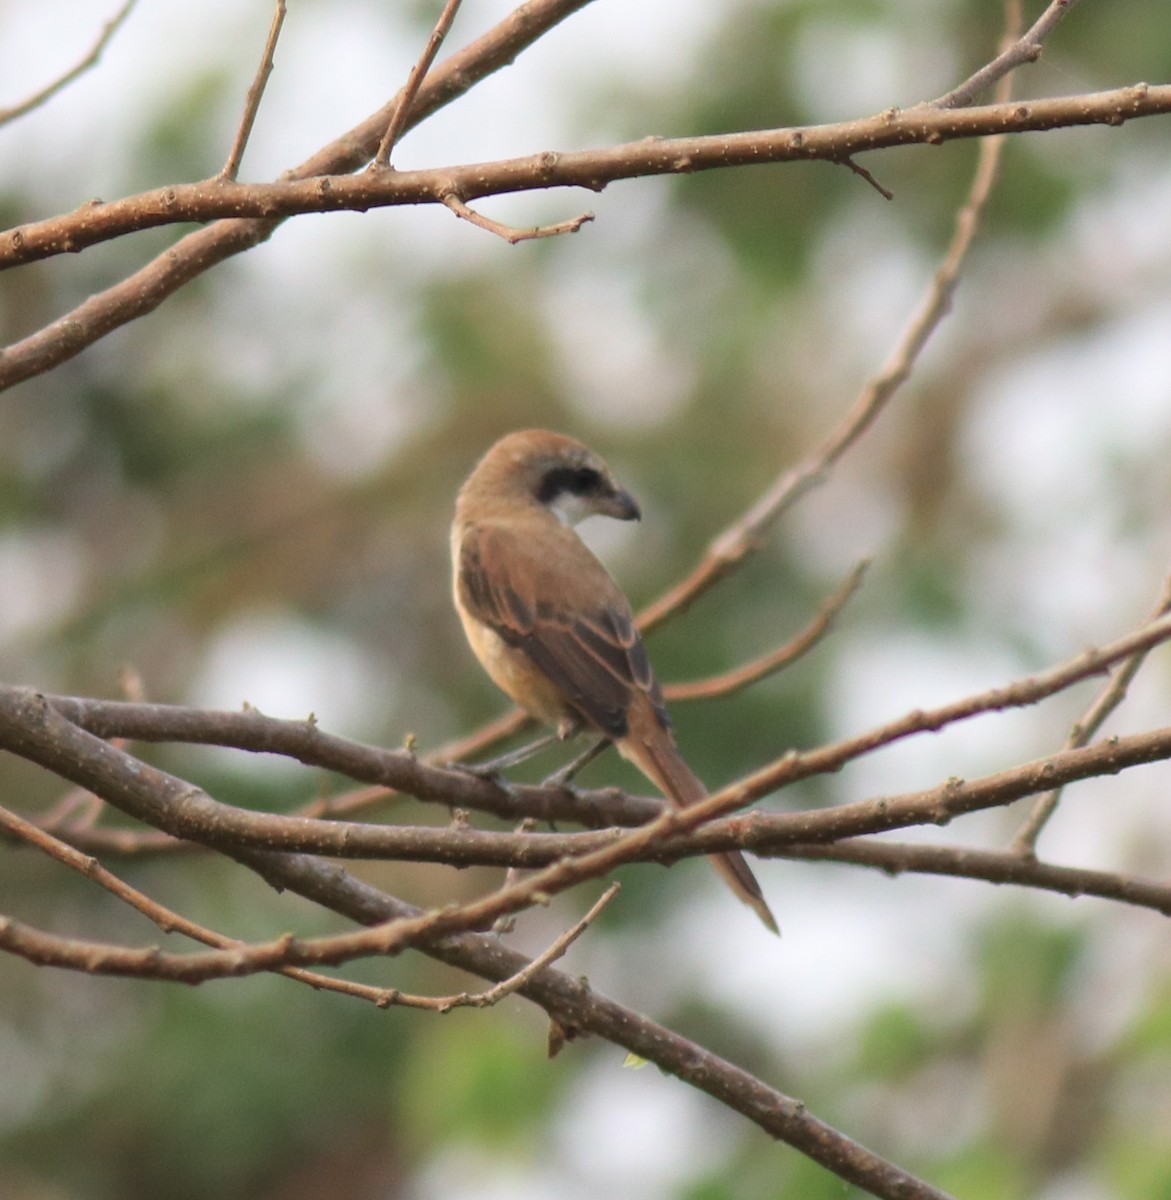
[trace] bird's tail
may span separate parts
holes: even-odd
[[[619,751],[644,773],[658,787],[661,792],[681,808],[687,808],[709,795],[703,783],[687,764],[667,732],[656,730],[654,736],[643,738],[632,736],[619,742]],[[709,860],[739,899],[752,908],[767,928],[779,935],[780,930],[755,877],[742,855],[737,850],[709,855]]]

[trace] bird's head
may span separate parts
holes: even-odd
[[[584,444],[566,436],[543,430],[523,430],[506,435],[491,447],[469,477],[460,494],[460,508],[473,501],[481,511],[486,503],[537,505],[551,512],[564,524],[571,527],[590,515],[603,515],[622,520],[640,519],[640,508],[630,493],[618,484],[606,463]]]

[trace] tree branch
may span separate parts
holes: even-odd
[[[776,1090],[702,1046],[594,991],[585,980],[547,968],[519,989],[519,993],[542,1008],[570,1037],[591,1034],[626,1049],[751,1120],[763,1131],[798,1150],[839,1176],[882,1200],[951,1200],[946,1194],[869,1151],[811,1113],[805,1104]],[[292,892],[361,923],[370,924],[418,914],[418,910],[328,865],[300,855],[273,855],[252,851],[238,856],[275,886]],[[524,969],[528,961],[487,934],[466,934],[422,941],[419,948],[438,960],[487,979],[508,979]]]
[[[0,352],[0,391],[49,370],[77,354],[114,329],[149,312],[185,284],[213,266],[268,239],[283,219],[277,214],[265,213],[247,220],[225,220],[185,236],[138,271],[87,300],[51,324]],[[426,77],[407,120],[408,129],[465,93],[484,78],[508,64],[557,24],[588,4],[591,0],[526,0],[507,17],[462,50],[450,55]],[[394,100],[286,174],[285,179],[301,179],[356,170],[375,152],[391,112]]]
[[[306,848],[339,856],[405,846],[404,838],[415,838],[414,854],[435,834],[256,813],[215,802],[197,787],[150,767],[66,720],[57,709],[86,711],[84,702],[57,700],[49,702],[22,688],[0,689],[0,745],[98,793],[116,807],[167,832],[228,850],[248,844],[285,850]],[[687,809],[661,811],[644,825],[618,836],[610,834],[576,846],[573,860],[553,862],[537,875],[461,910],[459,918],[482,924],[644,856],[672,858],[672,839],[787,783],[838,768],[852,758],[905,736],[996,708],[1033,703],[1145,645],[1171,636],[1171,617],[1165,617],[1101,650],[1090,652],[1047,672],[927,712],[917,711],[861,736],[801,753],[794,752]],[[944,823],[958,815],[997,805],[1070,781],[1164,758],[1171,752],[1171,730],[1158,730],[1063,753],[973,782],[950,780],[935,789],[809,812],[739,817],[734,844],[764,853],[794,841],[830,840],[923,823]],[[471,787],[497,791],[484,781],[423,766],[408,756],[383,755],[385,762],[419,771],[419,791],[443,796],[443,788]],[[338,744],[352,763],[379,763],[378,752],[331,739],[309,728],[314,746]],[[153,716],[152,706],[104,704],[99,711]],[[260,730],[277,736],[298,726],[261,717]],[[233,714],[210,714],[220,726]],[[269,736],[263,749],[275,750],[278,738]],[[692,845],[716,848],[699,836]],[[507,853],[516,847],[497,835]],[[444,853],[458,839],[447,838]]]
[[[944,141],[1098,124],[1116,126],[1134,118],[1171,113],[1171,87],[1140,84],[1105,92],[952,110],[894,109],[869,117],[836,124],[668,139],[654,138],[599,149],[562,153],[546,152],[513,159],[419,170],[287,178],[273,183],[204,182],[168,186],[114,202],[88,204],[72,213],[21,226],[0,234],[0,268],[84,249],[135,231],[166,225],[227,219],[279,220],[298,214],[442,203],[452,194],[467,199],[558,187],[580,187],[598,191],[617,180],[794,161],[834,161],[858,153],[908,145],[941,145]]]
[[[926,824],[946,824],[956,817],[1013,802],[1053,785],[1099,777],[1171,757],[1171,727],[1062,752],[971,781],[950,780],[918,792],[878,797],[823,809],[781,813],[754,812],[710,821],[693,832],[666,836],[621,854],[622,862],[668,862],[737,849],[763,857],[841,860],[888,869],[921,870],[1050,889],[1065,894],[1090,894],[1165,912],[1171,893],[1166,886],[1120,874],[1041,863],[1013,852],[943,847],[935,856],[882,849],[894,843],[863,841],[865,836]],[[393,827],[322,822],[314,828],[292,826],[292,819],[270,814],[253,814],[221,804],[219,835],[188,825],[184,828],[214,848],[231,851],[242,846],[269,846],[342,858],[402,859],[460,867],[483,866],[537,869],[613,847],[622,841],[621,828],[584,833],[497,832],[474,829],[460,820],[446,829]],[[63,831],[70,843],[91,851],[117,853],[131,833],[103,829]],[[626,825],[640,825],[664,810],[661,801],[627,797]]]
[[[0,915],[0,948],[33,963],[92,974],[199,985],[203,983],[273,971],[309,984],[373,1000],[380,1007],[402,1005],[445,1013],[457,1007],[490,1007],[516,992],[567,951],[620,889],[613,883],[580,920],[560,935],[548,948],[512,976],[483,991],[432,997],[406,995],[395,989],[378,989],[308,972],[292,963],[315,962],[335,964],[368,954],[378,954],[390,931],[413,919],[404,917],[361,933],[301,940],[287,934],[270,942],[248,944],[216,936],[222,949],[202,953],[170,954],[153,947],[136,949],[46,933],[14,919]],[[413,921],[429,919],[423,913]]]
[[[424,800],[495,814],[511,821],[530,816],[539,820],[571,819],[595,826],[615,823],[612,817],[623,811],[629,799],[609,790],[573,794],[560,788],[511,787],[506,791],[464,772],[446,770],[424,763],[408,752],[380,750],[322,732],[314,723],[279,720],[250,710],[242,713],[210,712],[173,706],[41,696],[25,688],[0,686],[0,744],[89,788],[89,781],[68,771],[76,766],[65,756],[41,759],[25,752],[30,747],[51,755],[55,737],[75,755],[92,746],[76,737],[86,731],[106,755],[117,752],[100,739],[120,736],[143,742],[171,741],[218,745],[257,752],[276,753],[362,781],[393,788]],[[833,771],[866,753],[918,733],[931,732],[984,713],[1032,705],[1108,668],[1113,664],[1171,638],[1171,615],[1165,615],[1099,648],[1088,650],[1046,671],[932,709],[912,711],[884,725],[843,740],[801,752],[794,751],[701,802],[687,812],[704,811],[707,820],[800,779]],[[318,824],[306,817],[283,817],[291,829],[315,830]],[[165,811],[147,823],[172,832]],[[166,786],[198,791],[179,780]],[[96,773],[104,760],[100,754],[91,765]],[[51,730],[34,738],[34,729]],[[265,815],[250,813],[254,821]]]
[[[875,868],[892,875],[910,872],[979,880],[997,884],[1009,884],[1063,894],[1071,897],[1092,896],[1148,909],[1171,917],[1171,886],[1118,873],[1051,864],[1013,852],[917,843],[904,843],[868,838],[850,838],[826,844],[793,844],[778,852],[777,857],[813,861],[839,862]]]

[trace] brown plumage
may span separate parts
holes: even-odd
[[[596,513],[626,520],[640,517],[637,503],[615,482],[604,462],[578,441],[544,430],[526,430],[503,437],[485,455],[460,490],[452,532],[455,603],[471,646],[494,682],[523,709],[565,734],[586,727],[606,737],[673,802],[684,808],[708,794],[677,748],[663,699],[626,598],[604,567],[569,526]],[[773,932],[778,928],[751,870],[738,851],[709,856],[734,891]]]

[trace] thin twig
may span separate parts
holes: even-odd
[[[37,827],[87,854],[133,858],[167,857],[203,853],[205,847],[163,833],[155,829],[144,830],[93,825],[84,820],[52,819],[41,817]]]
[[[498,935],[504,935],[514,931],[516,920],[514,915],[499,919],[493,926],[493,931]],[[453,815],[452,826],[462,831],[471,828],[467,813],[463,810],[457,810]],[[530,834],[536,825],[532,818],[525,817],[513,829],[514,834]],[[511,863],[505,871],[504,886],[511,886],[519,877],[519,867]]]
[[[0,125],[10,122],[43,105],[89,69],[97,64],[110,41],[127,18],[138,0],[126,0],[113,18],[103,25],[98,38],[85,57],[58,78],[15,106],[0,110]]]
[[[459,217],[478,227],[494,234],[513,244],[528,240],[539,239],[578,232],[582,225],[595,219],[594,214],[588,211],[577,216],[558,223],[522,229],[504,224],[475,211],[468,206],[454,193],[449,193],[443,197],[443,204]]]
[[[847,156],[840,161],[850,170],[868,183],[885,199],[889,201],[893,200],[894,193],[881,184],[870,171],[858,164],[853,157]]]
[[[784,645],[758,659],[721,674],[696,681],[663,685],[664,696],[671,704],[726,697],[778,672],[807,653],[825,637],[846,604],[859,588],[869,565],[869,560],[862,560],[856,566],[824,603],[808,626]]]
[[[419,89],[436,56],[460,6],[461,0],[447,0],[432,31],[422,54],[412,69],[405,84],[398,94],[384,135],[372,160],[371,167],[384,169],[390,167],[390,156],[405,126],[407,118]]]
[[[40,817],[40,828],[50,831],[56,828],[65,829],[75,832],[94,828],[105,809],[105,803],[102,798],[83,788],[69,788],[53,806]],[[114,744],[122,746],[125,740],[119,739]]]
[[[1146,647],[1119,663],[1099,693],[1084,713],[1072,727],[1063,748],[1072,749],[1086,745],[1110,715],[1125,699],[1129,685],[1145,661],[1153,647]],[[1011,850],[1018,855],[1030,856],[1034,854],[1038,837],[1058,806],[1063,789],[1057,786],[1036,799],[1029,813],[1011,842]],[[1171,576],[1167,576],[1158,602],[1149,619],[1154,620],[1171,611]]]
[[[563,933],[544,951],[518,972],[483,992],[470,994],[465,992],[451,997],[444,998],[444,1005],[439,1011],[447,1011],[455,1006],[487,1007],[520,990],[543,970],[564,955],[569,946],[579,938],[619,891],[622,885],[615,883],[609,886],[584,917]]]
[[[980,94],[995,83],[999,82],[1019,66],[1037,61],[1042,54],[1044,41],[1079,0],[1052,0],[1031,28],[1022,36],[1005,47],[997,57],[955,88],[926,104],[936,108],[959,108],[971,105]]]
[[[286,14],[286,0],[276,0],[273,15],[260,64],[247,93],[244,107],[229,155],[217,178],[229,181],[236,181],[243,154],[250,136],[265,88],[274,66],[274,54]]]

